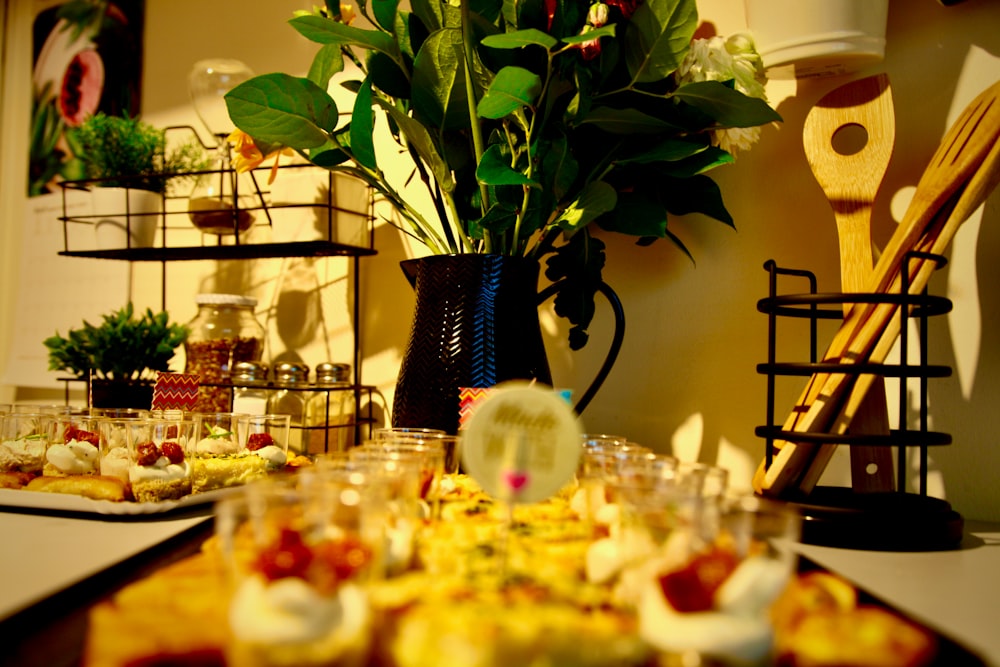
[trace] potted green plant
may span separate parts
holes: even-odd
[[[151,308],[138,316],[130,303],[120,309],[104,315],[99,325],[94,325],[84,320],[82,327],[69,330],[65,337],[57,333],[42,342],[48,350],[48,369],[58,371],[68,371],[78,378],[91,380],[91,403],[96,407],[149,407],[152,399],[152,385],[158,371],[169,371],[169,363],[178,348],[187,338],[189,331],[186,325],[170,322],[168,312],[153,313]],[[109,399],[118,405],[103,404],[105,393],[110,394]],[[121,404],[123,398],[136,401],[136,405]]]
[[[696,0],[608,0],[582,3],[575,0],[426,0],[405,5],[394,0],[358,4],[370,27],[354,27],[351,5],[328,0],[323,8],[299,12],[289,21],[294,29],[320,46],[307,77],[268,73],[238,85],[226,94],[239,168],[251,168],[289,148],[315,165],[357,176],[394,207],[402,229],[428,247],[427,274],[444,274],[439,255],[500,257],[495,267],[472,269],[476,277],[515,263],[545,263],[545,278],[560,287],[554,301],[555,314],[570,320],[569,341],[572,350],[585,346],[598,292],[603,290],[604,244],[596,230],[633,236],[640,246],[666,238],[687,255],[677,217],[696,212],[734,227],[718,187],[707,172],[733,162],[736,151],[754,145],[760,126],[782,120],[765,100],[763,67],[749,35],[721,37],[699,23]],[[410,397],[454,404],[443,411],[457,413],[458,388],[507,379],[503,372],[471,373],[451,367],[458,358],[491,359],[499,356],[498,321],[480,316],[496,298],[490,293],[454,320],[481,324],[468,335],[442,334],[440,351],[426,348],[412,331],[394,400],[394,425],[433,426],[429,423],[397,423],[398,408]],[[515,327],[514,354],[533,355],[540,338],[531,327]],[[353,96],[350,113],[343,113],[327,90],[335,76]],[[483,347],[463,357],[448,347],[457,339]],[[456,302],[438,286],[441,303],[429,303],[426,312]],[[528,375],[545,382],[546,367],[539,361]],[[410,182],[425,188],[419,201],[404,190]],[[409,159],[409,175],[383,168]],[[375,143],[380,127],[398,146]],[[437,364],[411,374],[413,359]],[[469,293],[465,273],[449,282]],[[533,289],[513,299],[536,304]],[[418,319],[423,307],[419,276],[416,280]]]
[[[209,161],[202,146],[192,139],[167,149],[166,131],[136,118],[108,115],[100,112],[90,116],[79,126],[68,132],[67,139],[73,153],[82,164],[90,184],[94,185],[94,203],[99,247],[148,247],[152,245],[155,228],[162,210],[163,196],[171,186],[185,176],[206,168]],[[108,234],[116,233],[120,237],[128,232],[126,239],[107,241],[101,240]]]

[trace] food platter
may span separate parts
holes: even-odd
[[[96,515],[113,516],[131,516],[154,515],[210,504],[235,491],[238,487],[215,490],[189,495],[177,500],[160,502],[141,502],[97,500],[74,494],[51,493],[18,489],[0,489],[0,506],[30,510],[61,512],[73,512]]]

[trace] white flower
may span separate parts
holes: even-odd
[[[607,23],[609,16],[609,10],[607,5],[601,2],[592,4],[588,11],[587,24],[594,27],[602,27]]]
[[[706,39],[694,39],[686,56],[677,71],[678,83],[734,80],[735,88],[740,92],[766,101],[765,78],[761,57],[756,51],[752,38],[746,34],[736,34],[726,38],[716,36]],[[747,150],[755,144],[760,134],[760,127],[745,128],[728,128],[712,132],[712,144],[735,155],[738,150]]]

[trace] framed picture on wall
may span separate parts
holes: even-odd
[[[118,116],[137,116],[140,111],[140,91],[142,68],[142,39],[146,0],[71,0],[41,10],[35,16],[32,28],[33,59],[28,193],[31,197],[53,192],[57,181],[86,177],[82,164],[73,153],[67,133],[97,111]]]

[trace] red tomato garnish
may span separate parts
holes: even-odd
[[[297,577],[305,579],[306,572],[313,558],[312,550],[303,541],[300,533],[292,529],[284,528],[281,532],[278,542],[261,552],[257,560],[257,569],[271,581],[287,577]]]
[[[324,542],[316,546],[317,565],[323,565],[333,572],[338,581],[349,579],[355,576],[358,572],[369,564],[373,555],[371,549],[358,538],[353,536],[348,536],[341,539]]]
[[[156,463],[160,456],[160,452],[154,442],[145,442],[136,445],[136,463],[141,466],[150,466]]]
[[[185,457],[184,451],[178,443],[173,441],[163,442],[161,446],[161,451],[162,455],[167,457],[171,464],[179,464],[183,462]]]
[[[69,442],[73,440],[80,442],[87,442],[96,447],[99,446],[99,437],[97,433],[92,432],[76,428],[72,426],[67,426],[64,433],[64,442]]]
[[[733,571],[737,565],[735,555],[728,550],[717,549],[698,555],[684,567],[660,576],[659,583],[664,596],[673,608],[680,612],[689,612],[706,611],[712,609],[715,592]]]
[[[275,444],[273,437],[267,433],[253,433],[248,437],[247,449],[251,451],[255,451],[267,446],[270,446]]]

